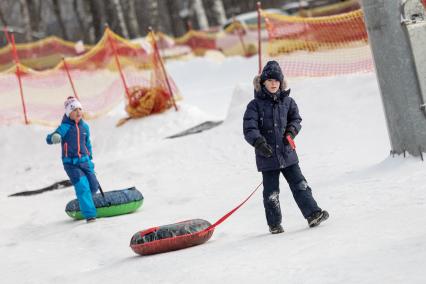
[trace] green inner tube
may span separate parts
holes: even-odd
[[[131,213],[137,210],[142,204],[144,199],[142,194],[134,187],[106,192],[103,195],[99,193],[92,196],[94,205],[95,205],[97,213],[96,217],[108,217],[125,214]],[[81,214],[79,203],[77,199],[74,199],[66,204],[65,212],[72,218],[81,220],[85,218],[82,213]]]
[[[134,201],[129,203],[117,205],[112,205],[108,207],[106,207],[96,208],[97,213],[97,217],[109,217],[126,214],[131,213],[137,210],[143,203],[143,198],[142,200]],[[82,214],[81,211],[66,211],[66,212],[70,217],[79,220],[85,219],[84,218]]]

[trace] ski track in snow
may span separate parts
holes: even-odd
[[[180,111],[170,110],[163,114],[130,121],[120,128],[113,126],[124,115],[123,104],[105,117],[90,122],[96,168],[99,179],[105,191],[135,185],[145,197],[143,207],[133,214],[101,219],[92,224],[70,220],[64,211],[66,203],[75,197],[73,189],[68,188],[29,197],[6,197],[14,192],[39,188],[65,178],[58,147],[44,144],[45,135],[53,129],[39,126],[10,125],[0,127],[0,186],[0,222],[1,283],[10,283],[198,283],[423,283],[426,276],[423,268],[426,255],[426,231],[423,218],[426,207],[426,194],[424,190],[424,164],[416,157],[389,157],[390,147],[375,74],[357,74],[337,77],[288,79],[303,119],[303,128],[296,141],[302,170],[320,206],[330,212],[330,219],[317,228],[309,229],[296,205],[282,176],[280,197],[285,234],[269,235],[264,215],[261,189],[239,210],[215,230],[212,239],[205,244],[188,249],[146,257],[135,256],[129,246],[131,236],[139,230],[198,217],[214,222],[242,201],[261,181],[261,174],[256,171],[253,149],[244,141],[242,134],[242,116],[253,95],[251,81],[257,69],[255,59],[231,58],[220,61],[198,58],[185,62],[169,62],[167,67],[179,87],[184,99],[179,103]],[[173,139],[163,138],[208,120],[226,119],[222,125],[199,134]]]

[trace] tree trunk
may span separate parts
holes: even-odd
[[[85,30],[84,29],[84,34],[85,42],[88,43],[94,44],[96,42],[95,35],[95,30],[93,22],[93,16],[90,9],[90,5],[89,1],[83,0],[73,0],[76,1],[76,6],[78,9],[78,1],[80,1],[80,10],[79,10],[82,16],[80,16],[83,25]]]
[[[193,0],[193,2],[192,9],[194,10],[197,20],[199,29],[204,30],[209,28],[207,17],[203,6],[202,0]]]
[[[85,15],[84,14],[84,9],[79,10],[79,6],[78,4],[79,0],[73,0],[73,8],[74,12],[78,25],[79,25],[81,34],[85,43],[91,42],[90,35],[90,29],[88,29],[86,24],[84,20],[83,19]],[[80,15],[83,14],[83,17]]]
[[[113,2],[112,2],[114,6],[118,23],[118,25],[120,28],[122,36],[126,38],[129,38],[129,34],[126,23],[124,19],[124,17],[123,10],[121,5],[120,0],[113,0]]]
[[[64,21],[63,20],[60,8],[60,5],[59,0],[52,0],[54,13],[55,14],[60,28],[62,33],[62,37],[66,40],[70,39],[69,38]]]
[[[41,13],[42,9],[42,5],[43,1],[37,0],[27,0],[28,6],[30,13],[30,19],[32,30],[33,32],[37,32],[40,31]]]
[[[149,5],[148,0],[140,0],[135,2],[136,6],[135,6],[137,18],[139,29],[139,33],[142,35],[146,35],[148,30],[148,28],[151,24],[150,23],[150,17],[151,17],[149,9]]]
[[[136,10],[135,0],[125,0],[126,8],[125,10],[123,6],[123,11],[127,11],[124,13],[129,16],[124,19],[127,19],[126,24],[127,22],[129,33],[130,38],[140,37],[139,26],[137,19]]]
[[[156,31],[160,31],[164,29],[161,27],[161,23],[159,19],[160,17],[160,13],[159,9],[158,0],[149,0],[148,2],[150,14],[151,15],[150,19],[150,23],[151,27]]]
[[[159,1],[158,3],[159,11],[161,11],[160,15],[159,16],[159,20],[161,28],[160,32],[161,31],[167,34],[172,34],[172,27],[171,16],[171,12],[169,8],[168,3],[165,1]]]
[[[180,14],[182,8],[184,8],[182,4],[180,1],[172,0],[168,0],[167,3],[169,10],[171,21],[171,27],[173,35],[176,37],[183,35],[186,31],[185,27],[185,23],[183,19]]]
[[[31,42],[32,40],[32,31],[31,24],[30,13],[28,4],[26,0],[20,0],[20,5],[24,30],[25,41],[27,42]]]
[[[4,16],[4,15],[1,5],[0,8],[0,20],[3,26],[8,26],[8,25],[6,18]]]
[[[215,20],[216,24],[220,25],[224,24],[226,20],[226,16],[224,6],[222,0],[213,0],[213,4],[212,9],[214,12]]]
[[[104,31],[105,15],[103,7],[103,2],[101,5],[97,0],[93,0],[87,1],[88,0],[83,0],[86,4],[89,3],[89,10],[92,16],[92,26],[94,27],[95,41],[99,41],[102,36]]]

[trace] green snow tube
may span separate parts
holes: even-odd
[[[97,212],[97,217],[110,217],[125,214],[131,213],[137,210],[143,203],[143,195],[134,187],[125,189],[105,192],[103,197],[100,193],[93,195],[93,199]],[[65,212],[72,218],[79,220],[84,219],[84,218],[80,210],[79,204],[77,199],[75,199],[66,204]]]

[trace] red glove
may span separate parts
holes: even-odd
[[[288,143],[293,150],[297,149],[296,148],[296,145],[293,139],[289,133],[286,137],[286,138],[288,142]]]

